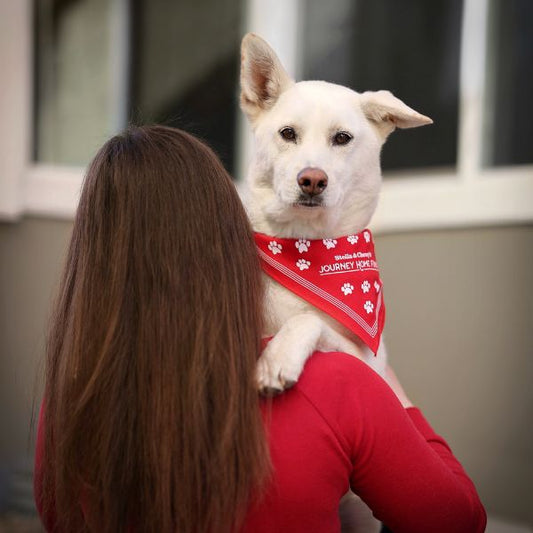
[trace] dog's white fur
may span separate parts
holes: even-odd
[[[288,75],[271,47],[257,35],[247,34],[242,41],[241,56],[241,106],[252,126],[256,144],[246,184],[245,203],[255,231],[278,237],[317,239],[347,235],[360,232],[368,225],[377,205],[381,184],[380,150],[387,137],[396,127],[407,128],[430,124],[431,120],[410,108],[387,91],[358,93],[345,87],[321,81],[306,81],[295,83]],[[261,389],[281,390],[297,380],[309,355],[315,350],[348,352],[363,359],[379,372],[384,370],[386,358],[383,342],[376,358],[359,339],[336,321],[268,278],[266,300],[266,334],[274,336],[259,361],[258,380]],[[313,207],[298,206],[302,193],[297,181],[298,172],[307,167],[322,169],[328,177],[327,187],[320,195],[321,205]],[[332,140],[337,132],[346,132],[353,138],[347,145],[333,145]],[[279,134],[284,127],[292,127],[296,133],[296,142],[286,140]]]

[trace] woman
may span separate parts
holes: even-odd
[[[362,362],[343,354],[314,354],[296,387],[272,401],[258,399],[254,367],[261,348],[262,283],[252,232],[231,180],[212,151],[187,133],[159,126],[131,129],[105,143],[90,166],[85,181],[47,345],[47,376],[37,444],[35,485],[37,505],[47,530],[121,532],[338,531],[337,503],[350,484],[395,533],[425,531],[483,532],[485,516],[474,487],[441,438],[436,436],[417,409],[404,410],[391,389]],[[391,381],[399,398],[409,403],[398,383]]]

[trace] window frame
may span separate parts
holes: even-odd
[[[490,0],[464,0],[461,35],[459,106],[458,157],[456,168],[449,171],[440,171],[419,169],[410,173],[385,173],[380,201],[371,226],[377,233],[413,230],[527,223],[533,221],[533,164],[484,168],[482,159],[483,121],[486,98],[485,90],[488,56],[488,19]],[[0,0],[0,20],[4,20],[5,31],[0,31],[0,60],[11,75],[6,79],[0,104],[4,121],[0,126],[0,220],[15,220],[26,214],[72,219],[76,210],[84,172],[82,168],[39,164],[32,161],[33,123],[33,5],[31,0]],[[299,80],[301,60],[300,43],[302,12],[305,7],[305,0],[246,0],[242,33],[253,31],[263,36],[276,50],[289,73]],[[116,66],[114,99],[117,111],[117,128],[125,120],[126,112],[129,49],[126,37],[129,31],[128,0],[115,0],[112,16],[114,35],[112,64]],[[241,183],[251,157],[253,142],[249,127],[239,110],[237,118],[237,180]]]
[[[70,220],[74,217],[78,203],[85,170],[83,167],[44,164],[33,161],[34,123],[34,0],[0,0],[0,19],[7,22],[5,30],[0,32],[0,62],[10,67],[7,71],[11,73],[4,86],[5,91],[0,102],[2,114],[6,119],[4,123],[0,123],[0,170],[0,221],[18,220],[22,215],[33,215]],[[118,131],[126,121],[127,112],[129,69],[129,35],[131,21],[128,0],[113,0],[110,15],[112,38],[110,65],[112,77],[112,87],[111,96],[115,112],[112,121]]]

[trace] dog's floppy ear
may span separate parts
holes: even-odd
[[[249,33],[244,36],[241,46],[241,93],[240,100],[242,109],[252,122],[261,112],[270,108],[277,100],[280,94],[294,83],[285,70],[277,56],[270,46],[261,38],[255,34]]]
[[[411,128],[431,124],[433,123],[432,119],[417,112],[405,104],[390,92],[385,90],[381,90],[376,92],[369,91],[361,94],[361,107],[367,119],[375,124],[384,140],[396,128]]]

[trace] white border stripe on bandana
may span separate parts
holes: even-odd
[[[375,314],[376,318],[372,327],[370,328],[366,321],[362,318],[352,309],[341,301],[302,277],[274,259],[258,248],[261,258],[271,266],[283,274],[323,299],[326,300],[344,313],[355,322],[370,336],[374,338],[378,331],[378,319],[382,301],[381,291],[378,296]]]

